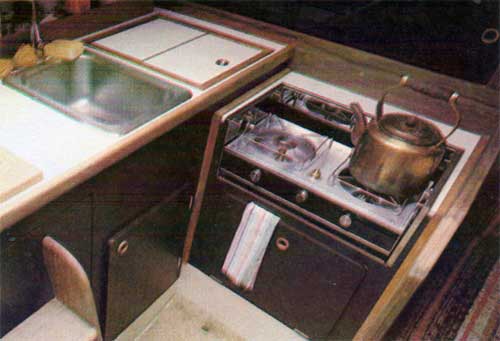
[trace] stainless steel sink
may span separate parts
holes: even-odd
[[[43,63],[13,74],[5,79],[5,83],[34,97],[50,105],[76,119],[111,132],[125,134],[143,124],[191,98],[191,93],[187,90],[134,69],[100,56],[87,50],[84,54],[74,61],[53,64]]]

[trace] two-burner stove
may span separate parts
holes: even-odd
[[[413,232],[422,221],[443,185],[455,166],[461,155],[460,149],[449,147],[439,169],[422,192],[403,200],[374,192],[358,184],[349,174],[349,162],[353,149],[350,139],[350,130],[354,123],[354,116],[346,103],[340,104],[292,86],[280,84],[250,104],[226,118],[227,128],[224,148],[218,172],[219,176],[240,184],[291,210],[320,227],[327,233],[349,244],[359,250],[384,262],[401,251],[401,241],[410,239],[406,232]]]

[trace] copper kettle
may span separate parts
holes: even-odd
[[[455,92],[449,97],[448,101],[456,116],[456,123],[448,135],[444,137],[439,129],[432,123],[416,116],[399,113],[390,113],[383,115],[383,106],[385,98],[389,92],[397,88],[407,85],[409,76],[403,76],[399,84],[389,89],[383,94],[376,107],[376,116],[368,124],[364,113],[358,103],[352,103],[351,108],[355,115],[356,123],[351,134],[352,141],[355,146],[349,165],[351,175],[360,183],[368,188],[380,193],[389,195],[399,199],[405,198],[417,193],[424,188],[439,165],[445,153],[445,145],[447,138],[459,127],[461,116],[456,107],[456,102],[459,95]]]

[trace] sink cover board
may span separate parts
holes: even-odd
[[[205,34],[206,32],[184,25],[161,19],[157,19],[138,26],[136,26],[121,32],[95,41],[93,44],[97,46],[106,48],[117,52],[123,55],[130,56],[142,60],[172,48],[180,44]]]
[[[242,38],[233,34],[229,29],[226,33],[223,27],[217,28],[205,26],[199,22],[191,22],[187,19],[174,18],[164,14],[153,17],[150,21],[143,22],[117,33],[110,33],[86,40],[96,47],[128,59],[171,77],[201,89],[205,89],[215,84],[273,52],[272,49],[250,40],[249,36]]]

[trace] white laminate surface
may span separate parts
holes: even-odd
[[[161,332],[162,329],[169,328],[174,330],[179,329],[180,335],[174,340],[182,340],[183,330],[190,326],[165,325],[170,321],[168,312],[171,303],[177,300],[189,302],[189,307],[193,307],[208,324],[217,325],[223,324],[231,334],[237,336],[236,340],[259,341],[305,341],[303,337],[257,307],[230,290],[215,281],[190,264],[183,264],[180,278],[142,314],[126,329],[118,336],[117,341],[146,340],[165,340]],[[208,334],[206,338],[190,338],[187,340],[212,340]],[[192,321],[185,320],[186,325],[192,324]],[[221,337],[217,340],[227,340]]]
[[[242,63],[260,53],[260,49],[248,46],[229,39],[210,34],[198,38],[154,57],[146,60],[146,65],[150,65],[180,76],[190,81],[198,84],[202,84],[230,69]],[[216,65],[217,59],[225,59],[230,63],[226,66]]]
[[[97,331],[90,325],[58,300],[54,298],[30,316],[22,323],[16,327],[3,337],[2,340],[7,341],[32,341],[37,340],[66,341],[70,340],[79,341],[95,341],[98,335]]]
[[[122,54],[143,60],[161,52],[167,50],[192,39],[206,34],[206,32],[164,19],[157,19],[96,41],[96,43]]]
[[[3,110],[0,114],[0,145],[11,152],[41,169],[44,175],[44,181],[49,180],[57,175],[110,145],[118,139],[118,135],[106,132],[71,118],[6,86],[0,85],[0,106]]]

